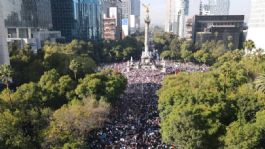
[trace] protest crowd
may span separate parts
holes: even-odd
[[[115,69],[123,73],[126,77],[128,81],[127,87],[125,92],[123,96],[121,97],[121,101],[112,112],[108,122],[104,126],[103,128],[93,131],[89,137],[88,136],[89,147],[97,149],[119,148],[123,149],[138,148],[148,149],[155,148],[172,148],[174,147],[161,143],[161,136],[159,130],[160,129],[159,124],[160,126],[159,114],[157,108],[158,96],[157,98],[156,92],[160,87],[164,76],[168,74],[179,70],[184,71],[192,72],[199,71],[207,71],[209,67],[203,66],[199,66],[192,64],[173,64],[167,66],[168,71],[165,73],[163,73],[159,70],[155,70],[133,69],[130,71],[126,71],[126,63],[122,63],[118,64],[115,64],[104,66],[104,69]]]

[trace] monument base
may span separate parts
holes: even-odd
[[[141,64],[143,65],[147,65],[152,64],[152,59],[150,58],[141,58]]]
[[[141,61],[141,65],[150,65],[155,64],[153,54],[152,56],[152,52],[148,52],[144,51],[143,53],[142,51]]]

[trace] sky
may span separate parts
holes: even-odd
[[[151,23],[154,25],[159,25],[161,26],[165,24],[164,21],[165,23],[166,4],[166,0],[141,0],[141,4],[142,3],[150,4],[151,9],[150,11]],[[245,21],[247,22],[249,17],[250,7],[250,0],[230,0],[230,14],[233,15],[246,15],[245,17]],[[199,7],[200,0],[190,0],[190,12],[192,12],[196,11]],[[144,15],[143,9],[142,7],[141,18],[142,16],[141,21],[142,22]]]

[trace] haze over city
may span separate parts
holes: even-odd
[[[154,25],[158,25],[162,27],[165,25],[166,6],[166,0],[141,0],[141,4],[142,3],[150,4],[151,8],[151,12],[150,15]],[[231,3],[230,8],[230,14],[233,15],[240,15],[238,14],[246,15],[245,20],[247,22],[249,17],[250,9],[250,0],[231,0],[230,3]],[[192,14],[198,14],[199,12],[199,6],[200,0],[190,0],[190,8],[189,13]],[[142,20],[141,18],[141,23],[143,26],[143,19],[144,15],[142,15],[141,14]],[[141,13],[142,14],[144,14],[143,9],[143,7],[142,6]],[[208,0],[203,0],[206,1]]]

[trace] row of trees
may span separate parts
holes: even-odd
[[[60,75],[64,75],[69,74],[77,79],[85,76],[85,74],[94,72],[97,64],[104,63],[119,62],[123,61],[128,60],[132,57],[135,58],[139,58],[143,49],[143,41],[140,35],[139,37],[126,37],[125,39],[117,41],[87,41],[89,42],[73,40],[70,44],[52,43],[46,42],[42,50],[37,53],[32,53],[30,46],[26,45],[23,49],[19,49],[14,45],[10,45],[10,56],[12,68],[14,69],[14,79],[15,85],[20,85],[31,81],[35,82],[39,80],[41,76],[44,72],[52,69],[56,69]]]
[[[225,42],[214,39],[210,41],[206,41],[206,42],[200,45],[198,44],[194,44],[193,41],[189,41],[184,39],[179,39],[178,37],[168,33],[155,33],[153,39],[154,47],[161,53],[161,57],[167,59],[180,61],[185,62],[192,62],[202,64],[206,64],[211,65],[217,62],[218,58],[228,51],[230,51],[234,50],[233,40],[232,36],[228,36],[228,38]],[[247,41],[244,45],[245,48],[250,50],[255,47],[253,41]]]
[[[217,60],[210,71],[205,73],[189,73],[183,72],[176,75],[169,76],[164,80],[163,85],[159,92],[159,110],[161,121],[161,131],[163,142],[174,145],[178,148],[254,148],[263,148],[265,143],[265,121],[264,117],[265,111],[264,77],[260,77],[256,79],[259,75],[265,73],[265,56],[261,54],[246,56],[240,51],[236,50],[227,52]]]
[[[0,93],[0,148],[8,148],[13,149],[20,148],[24,149],[33,148],[86,148],[87,143],[86,138],[89,134],[91,130],[101,127],[107,119],[114,104],[119,101],[120,97],[124,90],[126,85],[126,78],[120,73],[108,70],[100,72],[96,72],[98,60],[95,56],[97,51],[92,44],[92,42],[85,42],[75,40],[68,44],[60,44],[46,43],[42,51],[36,54],[31,51],[29,45],[19,50],[15,48],[11,51],[11,66],[5,65],[0,66],[0,82],[5,83],[5,87]],[[9,86],[11,82],[15,83]]]
[[[82,146],[86,145],[85,138],[91,130],[102,126],[108,116],[110,108],[118,101],[120,96],[125,88],[126,84],[126,79],[119,73],[111,71],[105,71],[86,75],[85,77],[77,82],[68,75],[60,76],[58,72],[54,69],[45,72],[37,83],[31,82],[18,86],[14,92],[7,88],[1,92],[0,97],[0,148],[45,148],[62,147],[66,145],[75,145]],[[0,72],[1,79],[5,80],[8,76],[5,70],[6,65],[1,65]]]
[[[30,46],[26,46],[21,49],[17,49],[14,45],[10,45],[10,54],[12,68],[14,69],[14,79],[15,85],[20,85],[31,81],[35,82],[39,80],[41,76],[44,72],[52,69],[56,69],[60,75],[66,75],[68,74],[76,79],[84,77],[85,74],[94,72],[97,64],[104,63],[119,62],[128,60],[132,57],[135,59],[140,58],[143,47],[144,37],[140,35],[133,37],[126,37],[125,39],[117,41],[87,41],[89,42],[73,40],[70,44],[50,43],[46,43],[41,51],[36,54],[32,52]],[[209,41],[199,46],[194,44],[190,41],[180,39],[174,35],[167,33],[161,33],[155,32],[153,38],[153,42],[154,48],[158,50],[162,58],[187,62],[192,62],[211,65],[217,61],[217,58],[224,54],[225,52],[230,50],[228,45],[220,41],[212,40],[214,41]],[[246,41],[245,48],[251,48],[251,43]]]

